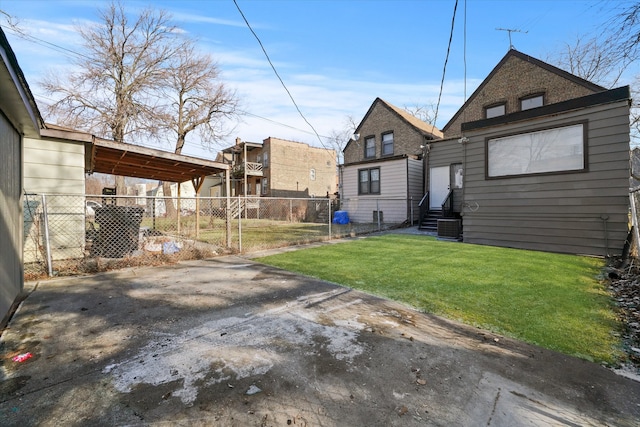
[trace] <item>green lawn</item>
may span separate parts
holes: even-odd
[[[390,234],[355,241],[290,252],[259,258],[260,262],[326,280],[405,303],[422,310],[575,356],[598,362],[615,363],[622,355],[619,334],[621,327],[614,312],[612,300],[598,277],[604,264],[603,260],[596,258],[447,242],[428,237]]]

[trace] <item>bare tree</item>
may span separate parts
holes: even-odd
[[[566,44],[564,52],[558,55],[554,62],[559,66],[574,74],[593,82],[609,88],[619,85],[630,65],[640,60],[640,1],[622,3],[608,1],[601,4],[602,13],[614,12],[601,26],[605,30],[589,39],[578,37],[573,45]],[[636,75],[629,83],[633,100],[630,113],[631,138],[634,145],[640,141],[640,101],[637,97],[640,93],[640,76]]]
[[[608,27],[616,29],[610,35],[607,40],[609,44],[613,48],[611,54],[616,57],[621,61],[627,64],[637,60],[640,56],[640,2],[635,1],[625,4],[616,4],[618,11],[607,23]]]
[[[430,124],[435,125],[434,121],[435,115],[435,105],[433,102],[427,105],[414,104],[413,106],[404,106],[403,109],[415,117],[425,122]]]
[[[560,52],[555,60],[557,64],[571,73],[587,80],[610,88],[617,85],[628,64],[621,62],[619,58],[612,54],[613,48],[611,45],[611,40],[600,41],[596,38],[586,39],[581,37],[577,37],[573,44],[565,43],[564,50]]]
[[[204,146],[210,146],[228,136],[232,130],[224,128],[228,119],[235,117],[238,103],[235,92],[229,90],[219,78],[220,73],[217,65],[209,55],[198,54],[192,41],[187,41],[181,50],[173,57],[167,70],[164,91],[171,103],[165,112],[166,117],[165,128],[176,137],[175,153],[180,154],[187,138],[191,132],[198,130]]]
[[[332,147],[336,150],[338,164],[342,164],[344,159],[343,156],[343,151],[346,145],[352,138],[357,126],[353,116],[349,115],[345,117],[342,128],[340,129],[330,131],[330,133],[328,141]]]
[[[220,73],[217,65],[210,56],[197,53],[193,41],[187,40],[169,63],[166,73],[162,91],[171,102],[165,109],[164,129],[176,138],[175,153],[180,154],[189,135],[198,129],[203,146],[209,147],[230,134],[231,130],[225,128],[228,119],[235,117],[238,103],[235,92],[229,90],[219,78]],[[166,203],[167,215],[175,213],[173,203]],[[170,183],[164,183],[163,189],[164,195],[170,195]]]
[[[48,106],[48,113],[55,117],[60,124],[82,129],[119,142],[132,141],[155,134],[158,128],[159,104],[155,95],[159,84],[165,76],[165,70],[168,60],[180,50],[181,44],[175,34],[175,27],[169,23],[170,16],[165,12],[145,8],[135,20],[130,20],[121,3],[113,2],[105,9],[99,11],[100,23],[94,26],[77,28],[84,41],[84,52],[73,62],[77,71],[65,76],[51,74],[41,83],[44,89],[59,100]],[[124,179],[117,179],[117,194],[124,194]]]

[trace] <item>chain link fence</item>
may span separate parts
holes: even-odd
[[[628,254],[633,257],[638,258],[639,254],[640,234],[640,188],[636,188],[631,190],[629,194],[630,200],[630,224],[633,230],[632,241],[629,245]]]
[[[413,202],[405,199],[353,199],[345,200],[324,198],[296,199],[248,197],[214,198],[63,195],[24,194],[24,262],[25,280],[32,280],[43,276],[83,274],[136,265],[155,265],[189,259],[200,259],[228,253],[241,253],[352,236],[393,228],[413,222]]]

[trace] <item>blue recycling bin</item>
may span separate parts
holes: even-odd
[[[347,224],[349,223],[349,219],[347,211],[336,211],[335,210],[334,215],[332,222],[335,224]]]

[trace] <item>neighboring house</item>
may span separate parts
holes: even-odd
[[[336,192],[336,154],[334,150],[309,146],[303,143],[268,137],[262,143],[244,142],[237,138],[234,146],[224,149],[219,160],[232,165],[231,196],[248,195],[267,197],[283,197],[298,198],[325,197]],[[218,196],[220,185],[212,184],[210,188]]]
[[[145,207],[147,216],[165,216],[167,212],[164,190],[161,182],[157,186],[149,190],[144,189],[144,193],[138,192],[136,195],[144,196],[140,198],[146,205]],[[178,184],[180,187],[179,198],[187,199],[181,203],[181,209],[188,211],[195,209],[195,205],[194,200],[196,196],[196,191],[192,183],[188,181],[180,184],[174,183],[170,183],[171,194],[165,195],[174,199],[170,202],[175,204],[175,199],[178,198]]]
[[[449,238],[463,230],[463,242],[537,250],[594,255],[620,255],[628,234],[629,142],[629,87],[608,90],[515,50],[510,50],[443,129],[445,139],[431,142],[426,159],[430,205],[453,220],[459,225],[451,228],[442,226]]]
[[[354,132],[354,138],[349,141],[343,150],[344,160],[341,170],[341,195],[343,206],[352,222],[384,221],[390,223],[400,223],[417,219],[418,212],[417,206],[424,194],[423,163],[424,150],[428,143],[443,136],[442,132],[433,126],[416,118],[407,112],[377,97]]]
[[[22,254],[23,238],[23,154],[25,138],[37,138],[43,122],[32,94],[5,35],[0,28],[0,103],[0,270],[0,327],[5,326],[12,307],[16,302],[23,289],[23,258]]]

